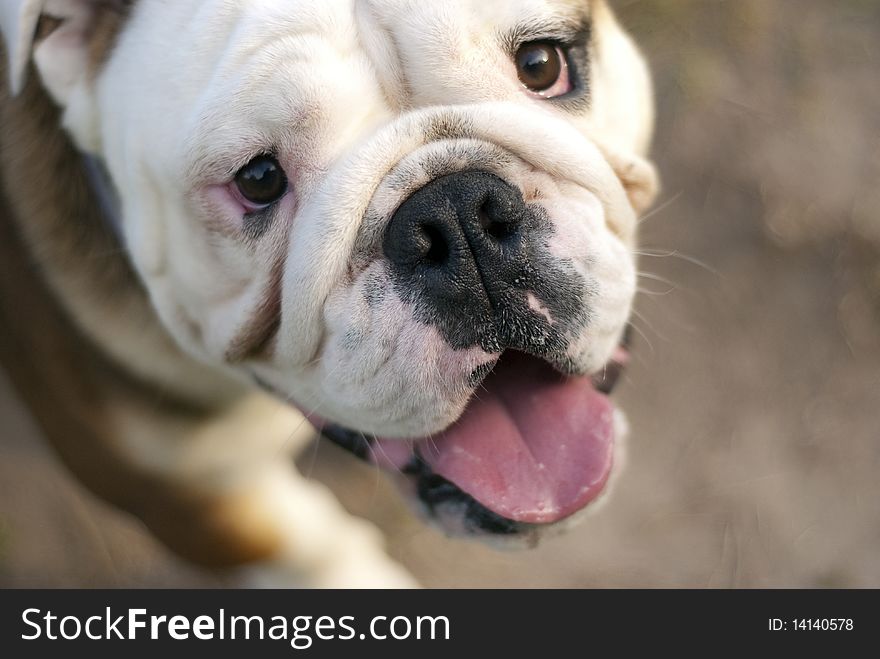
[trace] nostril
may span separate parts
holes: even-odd
[[[482,204],[478,214],[480,225],[486,235],[500,242],[505,240],[513,234],[515,229],[513,224],[492,219],[496,214],[491,206],[491,201],[488,200]]]
[[[484,202],[480,208],[478,213],[479,217],[480,226],[484,231],[488,231],[491,226],[496,223],[492,219],[490,215],[490,210],[488,202]]]
[[[502,241],[510,237],[514,233],[513,226],[499,222],[492,222],[486,229],[486,233],[497,240]]]
[[[424,254],[424,260],[428,265],[439,266],[445,264],[449,257],[449,245],[443,234],[438,228],[428,225],[423,225],[422,230],[424,235],[426,247]]]

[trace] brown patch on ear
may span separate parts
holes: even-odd
[[[60,19],[44,15],[40,17],[35,34],[34,40],[34,44],[37,44],[52,34],[56,29],[62,25],[62,21]]]
[[[90,65],[93,73],[97,71],[105,62],[116,42],[118,36],[127,19],[134,2],[133,0],[102,3],[96,10],[96,15],[90,37]]]
[[[105,0],[101,2],[95,2],[94,15],[89,35],[89,64],[93,76],[106,61],[126,20],[134,4],[134,0]],[[34,49],[58,28],[63,24],[63,20],[47,15],[42,15],[39,20],[34,39]]]

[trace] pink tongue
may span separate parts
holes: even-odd
[[[551,523],[573,514],[598,496],[606,482],[612,466],[614,432],[611,402],[594,388],[589,377],[564,378],[542,361],[514,353],[507,353],[457,423],[431,440],[420,443],[421,456],[434,472],[452,482],[487,508],[507,519],[527,523]],[[381,446],[390,448],[390,441],[383,441]]]

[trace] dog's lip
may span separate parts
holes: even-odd
[[[465,414],[445,432],[431,438],[411,440],[380,439],[330,424],[323,424],[322,432],[327,438],[365,460],[415,478],[422,499],[422,489],[433,494],[424,502],[432,513],[442,503],[466,504],[463,508],[469,518],[474,510],[480,527],[489,519],[492,533],[503,527],[506,533],[558,521],[576,512],[594,500],[603,490],[612,467],[613,425],[610,419],[612,407],[607,400],[628,360],[628,350],[622,344],[607,365],[591,377],[560,375],[561,369],[555,368],[557,382],[546,383],[550,369],[547,361],[520,354],[504,356],[501,375],[492,374],[489,379],[503,377],[514,367],[526,369],[529,376],[539,380],[546,386],[552,391],[561,389],[566,408],[585,408],[563,411],[578,427],[559,426],[551,412],[549,418],[539,407],[532,411],[510,411],[508,401],[498,423],[521,439],[499,439],[492,425],[486,426],[470,409],[471,405],[483,405],[477,394]],[[560,434],[559,444],[552,444],[556,439],[527,440],[511,425],[512,420],[525,425],[526,433],[536,434],[533,416],[543,415],[550,434]],[[436,487],[423,487],[428,481],[442,483],[443,498],[434,496]],[[514,475],[506,475],[496,463],[512,470]],[[491,454],[493,445],[500,449],[500,457]],[[550,407],[555,405],[551,396]]]

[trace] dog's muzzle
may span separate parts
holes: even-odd
[[[401,474],[430,516],[462,522],[466,532],[517,536],[570,517],[597,498],[604,488],[612,468],[615,433],[613,407],[608,397],[629,355],[623,345],[597,375],[584,374],[568,354],[572,338],[581,335],[588,321],[586,282],[582,275],[552,255],[549,242],[554,230],[539,204],[527,204],[520,189],[488,171],[472,170],[444,174],[417,189],[394,210],[382,236],[382,250],[392,273],[391,283],[402,300],[412,308],[418,320],[436,328],[453,351],[478,348],[495,359],[473,373],[469,384],[476,390],[460,418],[440,433],[421,439],[379,438],[327,423],[320,427],[324,436],[363,459]]]

